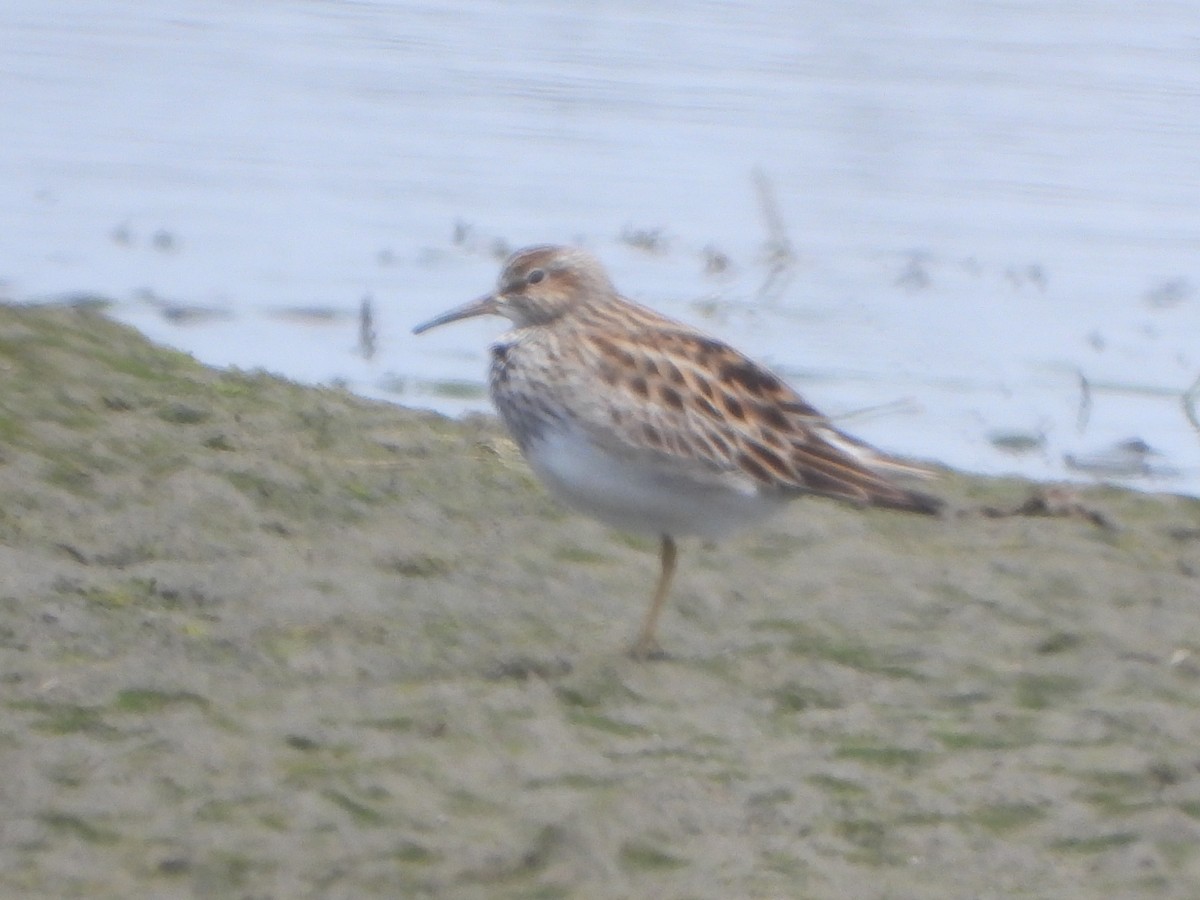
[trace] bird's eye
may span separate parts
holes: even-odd
[[[543,269],[532,269],[526,277],[527,284],[536,284],[542,281],[546,275]]]

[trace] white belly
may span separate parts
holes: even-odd
[[[675,471],[666,463],[639,462],[605,453],[574,430],[558,431],[550,429],[528,447],[526,454],[530,465],[547,488],[567,504],[618,529],[638,533],[678,536],[694,535],[715,539],[765,518],[784,504],[782,497],[761,494],[749,478],[729,474],[698,479],[682,471]]]

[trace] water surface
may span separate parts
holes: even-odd
[[[625,293],[713,332],[772,365],[850,430],[891,450],[940,460],[969,470],[1061,478],[1119,475],[1149,489],[1200,493],[1200,433],[1183,395],[1200,379],[1200,32],[1192,3],[760,3],[592,3],[166,2],[11,2],[0,25],[0,276],[11,299],[49,299],[80,292],[112,298],[119,317],[212,363],[267,368],[304,381],[342,380],[363,393],[451,412],[487,407],[481,389],[487,344],[502,323],[476,322],[414,338],[409,327],[490,287],[504,249],[536,242],[581,242],[600,254]],[[358,309],[370,297],[378,343],[371,359],[358,353]],[[769,279],[770,251],[783,240],[795,254],[779,278]],[[751,173],[763,172],[780,221],[773,224]]]

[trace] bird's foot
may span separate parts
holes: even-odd
[[[663,649],[656,639],[642,636],[628,652],[629,657],[638,662],[664,661],[672,657]]]

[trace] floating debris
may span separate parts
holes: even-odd
[[[1146,477],[1163,478],[1179,477],[1179,471],[1169,466],[1156,466],[1150,461],[1155,458],[1162,458],[1161,454],[1139,438],[1132,438],[1120,442],[1105,450],[1083,456],[1064,454],[1063,463],[1070,469],[1101,478],[1142,478]]]
[[[1190,298],[1193,292],[1192,286],[1186,278],[1181,277],[1169,280],[1150,290],[1144,296],[1144,300],[1151,308],[1165,309],[1177,306]]]
[[[270,317],[305,324],[326,324],[347,319],[352,315],[348,310],[322,305],[310,305],[278,308],[267,312]]]
[[[622,231],[619,237],[620,241],[630,247],[655,255],[665,255],[670,247],[664,229],[660,228],[638,229],[627,226]]]
[[[1046,288],[1048,279],[1042,266],[1036,263],[1032,263],[1023,267],[1011,266],[1005,270],[1005,276],[1014,288],[1020,289],[1027,284],[1031,284],[1044,292]]]
[[[172,325],[202,325],[207,322],[215,322],[222,319],[233,319],[233,313],[220,307],[195,304],[186,304],[177,300],[170,300],[159,294],[150,288],[143,288],[134,294],[138,300],[147,306],[154,307],[163,318]]]
[[[179,239],[172,233],[165,229],[160,229],[154,233],[152,240],[152,246],[157,250],[164,253],[173,253],[178,251],[181,245]]]
[[[159,311],[162,317],[173,324],[186,326],[202,324],[214,321],[232,319],[233,315],[230,311],[218,308],[194,305],[172,304],[159,307]]]
[[[459,218],[454,223],[452,230],[451,241],[452,245],[459,248],[468,253],[479,254],[499,260],[504,260],[511,254],[511,248],[508,242],[500,237],[487,238],[479,235],[475,225]]]
[[[227,309],[197,304],[190,304],[171,300],[161,296],[151,289],[145,287],[134,294],[138,300],[156,309],[165,320],[175,325],[196,325],[218,320],[225,320],[233,318],[233,313]]]
[[[113,242],[120,246],[129,247],[133,245],[133,237],[130,225],[126,222],[115,226],[110,232],[110,237]]]
[[[1018,430],[996,429],[987,433],[987,439],[994,448],[1003,452],[1018,456],[1046,449],[1047,437],[1044,432],[1035,432]]]
[[[1070,489],[1061,487],[1047,487],[1035,489],[1024,502],[1013,508],[982,507],[978,512],[986,518],[1001,518],[1022,516],[1031,517],[1058,517],[1083,519],[1102,529],[1115,530],[1116,526],[1104,513],[1083,503],[1076,492]]]
[[[931,285],[932,280],[927,268],[930,258],[929,254],[923,251],[912,251],[909,255],[905,269],[896,277],[894,285],[911,291],[926,290]]]
[[[714,276],[726,274],[732,269],[732,262],[729,256],[714,246],[709,244],[701,252],[704,265],[704,273],[708,276]]]
[[[386,373],[376,380],[376,387],[380,390],[387,393],[398,395],[402,395],[407,393],[408,387],[407,379],[394,373]]]

